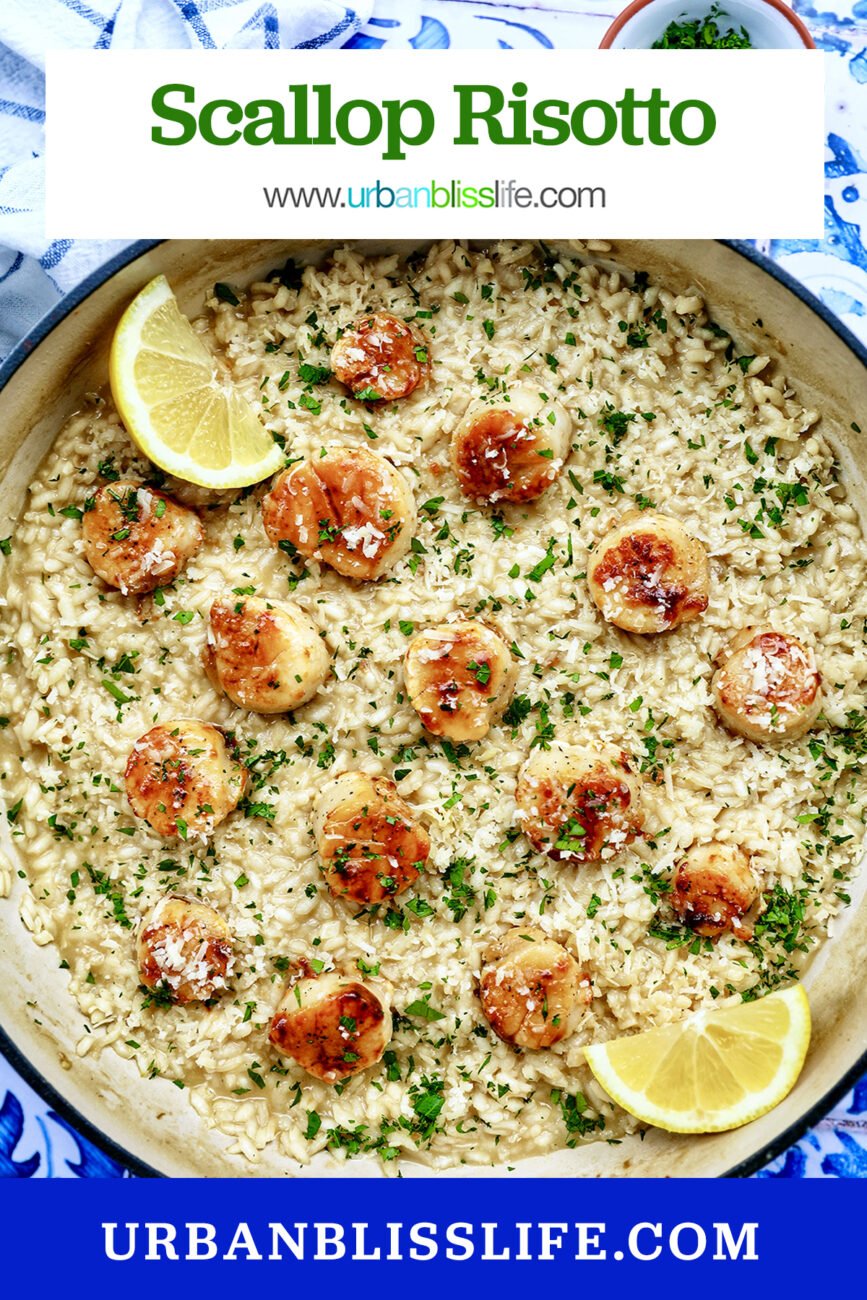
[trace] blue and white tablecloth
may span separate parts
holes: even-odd
[[[625,0],[514,0],[511,4],[477,0],[221,0],[0,0],[0,360],[59,297],[121,246],[41,238],[44,59],[45,47],[284,48],[291,46],[406,49],[595,47]],[[818,47],[827,53],[825,234],[822,242],[760,239],[755,242],[826,303],[861,338],[867,343],[867,0],[827,0],[831,8],[819,12],[806,0],[795,0],[794,7],[810,28]],[[121,1177],[124,1169],[75,1132],[0,1057],[0,1177]],[[814,1130],[756,1177],[867,1177],[867,1082],[864,1078]]]

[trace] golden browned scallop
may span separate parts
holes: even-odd
[[[799,738],[813,725],[822,708],[821,678],[812,649],[795,637],[767,627],[747,627],[738,632],[722,655],[720,664],[712,680],[714,706],[721,720],[731,730],[757,742],[783,742]]]
[[[94,495],[92,507],[84,512],[82,523],[85,556],[96,574],[109,585],[120,589],[123,594],[142,594],[171,583],[201,547],[204,535],[202,524],[197,514],[158,491],[142,484],[120,481],[101,486]]]
[[[622,756],[612,748],[594,746],[592,750],[554,741],[548,750],[533,749],[520,771],[515,795],[521,828],[535,849],[556,860],[595,861],[611,859],[631,842],[643,829],[640,779],[629,771]]]
[[[407,802],[400,797],[393,781],[359,772],[346,772],[327,781],[320,791],[314,814],[314,833],[326,880],[332,893],[360,904],[379,903],[404,891],[416,880],[423,869],[430,850],[429,838]]]
[[[237,747],[233,739],[216,726],[193,719],[179,719],[167,724],[155,726],[136,741],[128,758],[125,775],[127,797],[134,813],[160,834],[166,836],[207,836],[236,808],[245,791],[248,773],[237,757]]]
[[[279,1052],[290,1057],[309,1073],[325,1082],[334,1083],[365,1070],[380,1059],[392,1036],[391,987],[385,980],[370,978],[364,981],[334,971],[317,975],[304,974],[290,982],[271,1021],[268,1039]]]
[[[184,1004],[194,1001],[209,1001],[225,991],[233,964],[232,937],[228,923],[220,913],[202,902],[179,895],[170,895],[161,899],[144,919],[139,930],[136,943],[137,957],[141,981],[146,987],[158,991],[175,1003]]]
[[[462,491],[470,499],[491,504],[525,502],[538,498],[558,476],[569,454],[573,422],[559,401],[547,400],[537,391],[519,388],[511,391],[509,402],[495,405],[472,404],[453,432],[450,449],[452,465]]]
[[[273,545],[288,543],[303,556],[325,562],[342,575],[359,580],[375,580],[394,566],[410,547],[417,519],[414,497],[403,475],[384,457],[365,448],[328,447],[322,455],[289,468],[278,477],[262,503],[264,529]]]
[[[331,658],[315,624],[298,605],[227,593],[211,605],[207,643],[203,652],[203,663],[212,681],[239,707],[266,714],[292,711],[311,699],[329,675]]]
[[[747,855],[739,848],[719,842],[693,845],[675,870],[671,899],[674,909],[681,921],[702,936],[715,938],[729,928],[739,937],[749,937],[750,931],[742,925],[742,918],[757,900],[759,889]]]
[[[514,688],[516,673],[509,648],[496,631],[481,622],[470,620],[439,625],[426,629],[412,639],[405,655],[404,670],[407,693],[425,728],[432,734],[460,742],[481,739],[506,708]]]
[[[648,634],[667,630],[699,617],[707,608],[709,601],[709,561],[703,544],[688,534],[677,520],[657,512],[630,511],[605,535],[591,555],[587,568],[588,587],[592,599],[606,620],[629,632]]]
[[[549,1047],[571,1034],[577,1026],[592,996],[589,981],[567,949],[539,929],[516,927],[506,932],[485,951],[480,979],[480,996],[484,1014],[499,1037],[516,1047],[538,1049]]]
[[[428,344],[418,328],[385,311],[379,311],[361,317],[343,333],[332,349],[331,364],[335,377],[349,388],[354,397],[367,401],[400,399],[410,395],[426,377],[430,368]]]

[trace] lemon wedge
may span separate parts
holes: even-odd
[[[724,1131],[744,1125],[772,1109],[791,1091],[802,1069],[810,1040],[811,1020],[808,998],[799,984],[752,1001],[699,1011],[683,1022],[584,1048],[586,1060],[599,1083],[621,1107],[642,1121],[674,1133],[704,1133]]]
[[[122,316],[114,334],[110,356],[110,381],[114,399],[127,430],[143,453],[160,468],[188,482],[217,490],[242,487],[258,482],[282,467],[283,452],[261,423],[253,407],[220,374],[215,360],[181,311],[165,276],[157,276],[139,292]]]

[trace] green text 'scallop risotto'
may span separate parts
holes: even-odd
[[[244,291],[219,285],[194,326],[285,448],[287,465],[332,467],[312,542],[292,508],[288,479],[220,497],[162,477],[136,454],[106,394],[91,398],[57,436],[3,555],[3,777],[9,820],[28,882],[22,914],[38,945],[55,945],[80,1011],[79,1054],[115,1050],[150,1078],[182,1084],[196,1112],[251,1160],[270,1143],[298,1162],[321,1150],[415,1156],[439,1165],[505,1163],[581,1141],[620,1138],[637,1125],[596,1086],[582,1058],[585,1044],[671,1022],[728,997],[754,997],[793,977],[842,908],[863,841],[865,544],[820,413],[803,408],[774,358],[745,355],[700,298],[609,269],[607,245],[575,246],[574,261],[525,242],[477,253],[446,242],[410,263],[340,251],[329,266],[285,271]],[[266,714],[231,675],[232,618],[269,610],[267,602],[286,604],[298,660]],[[91,568],[106,500],[117,513],[102,553],[145,522],[186,531],[190,559],[181,572],[156,548],[140,559],[150,581],[111,587]],[[176,766],[211,764],[197,826],[161,801]],[[372,455],[391,507],[364,523],[365,463],[346,449]],[[355,1012],[316,1028],[318,993],[350,988]],[[203,919],[195,959],[166,925],[174,910]],[[392,313],[400,357],[370,362],[387,325],[372,313]],[[378,835],[357,829],[379,799]],[[340,802],[354,808],[331,843]]]

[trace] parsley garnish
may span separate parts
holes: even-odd
[[[666,28],[661,37],[654,42],[651,49],[753,49],[749,34],[743,26],[736,30],[730,27],[723,31],[716,20],[729,16],[715,2],[704,18],[696,18],[685,21],[673,21]]]

